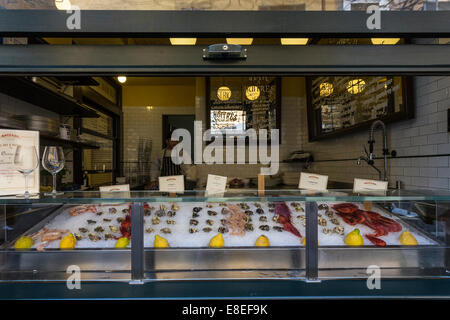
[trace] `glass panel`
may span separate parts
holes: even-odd
[[[79,271],[81,280],[92,280],[107,279],[126,280],[130,279],[130,245],[128,239],[120,239],[125,236],[129,237],[130,223],[127,217],[130,203],[123,203],[83,204],[71,205],[60,203],[55,199],[54,203],[50,204],[29,203],[22,199],[24,204],[2,205],[0,209],[2,230],[0,242],[2,252],[0,262],[1,274],[1,280],[65,280],[75,271]]]
[[[319,278],[367,278],[367,267],[379,267],[383,277],[444,277],[449,266],[447,256],[450,194],[446,191],[434,192],[390,191],[384,195],[359,195],[347,190],[314,193],[295,190],[269,191],[263,199],[254,192],[230,192],[221,197],[205,197],[203,192],[190,191],[176,197],[157,192],[138,192],[102,194],[98,192],[68,192],[59,197],[42,197],[28,200],[11,197],[0,197],[0,218],[4,231],[0,237],[3,253],[1,261],[2,279],[16,280],[33,279],[65,279],[67,266],[75,265],[80,267],[83,279],[129,279],[130,265],[130,250],[126,240],[118,239],[131,236],[131,226],[128,219],[131,202],[143,202],[144,212],[145,276],[149,278],[168,279],[184,278],[301,278],[305,276],[305,201],[314,201],[318,203]],[[116,249],[119,241],[124,241],[125,250]],[[63,237],[70,233],[79,239],[75,241]]]
[[[394,277],[398,278],[424,276],[445,276],[448,265],[445,256],[445,249],[448,244],[445,239],[446,220],[437,213],[448,212],[448,204],[444,202],[426,201],[391,201],[341,202],[319,202],[318,232],[319,236],[319,278],[350,278],[367,277],[377,270],[383,278]]]
[[[147,278],[170,279],[181,278],[271,278],[300,278],[305,276],[305,251],[301,241],[301,235],[305,235],[304,226],[294,222],[295,228],[291,232],[285,231],[284,226],[277,218],[277,214],[290,216],[293,209],[274,199],[260,199],[245,201],[239,198],[227,197],[219,201],[200,199],[191,201],[173,202],[168,201],[147,203],[145,207],[144,228],[145,256],[145,272]]]

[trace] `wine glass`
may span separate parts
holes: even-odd
[[[62,192],[58,193],[56,190],[56,174],[61,171],[64,167],[65,162],[63,148],[54,146],[46,146],[44,152],[42,160],[42,165],[48,172],[52,174],[53,178],[53,191],[50,193],[46,193],[43,195],[50,196],[55,196],[63,194]]]
[[[39,164],[39,160],[37,152],[35,146],[25,146],[19,145],[16,149],[14,157],[14,165],[17,171],[23,174],[25,181],[25,191],[23,195],[17,195],[20,196],[24,196],[25,198],[29,198],[30,194],[28,190],[28,176],[37,168]]]

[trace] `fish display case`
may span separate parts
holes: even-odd
[[[81,281],[122,281],[131,285],[150,281],[236,279],[276,279],[317,281],[331,279],[367,279],[367,267],[379,267],[384,277],[399,278],[444,278],[450,275],[450,193],[442,192],[389,191],[385,194],[356,194],[348,190],[330,190],[324,194],[297,190],[269,190],[262,197],[254,190],[240,190],[217,196],[207,196],[201,191],[190,191],[174,196],[154,191],[115,192],[106,194],[98,192],[70,192],[58,197],[40,196],[28,199],[13,197],[0,197],[0,210],[2,226],[0,256],[0,282],[51,282],[66,281],[69,270],[80,270]]]

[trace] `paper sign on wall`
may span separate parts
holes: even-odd
[[[353,193],[374,192],[382,192],[384,193],[388,188],[388,182],[386,181],[373,180],[365,179],[361,179],[355,178],[354,181]]]
[[[25,191],[25,179],[23,174],[19,173],[14,165],[14,159],[16,150],[18,146],[31,146],[35,147],[37,155],[39,155],[39,131],[13,130],[0,129],[0,195],[6,195],[23,194]],[[39,166],[28,176],[28,191],[32,194],[40,192],[40,185]],[[39,159],[36,160],[40,163]]]
[[[226,187],[227,177],[223,176],[208,174],[207,181],[206,191],[207,195],[212,195],[223,194],[225,191]]]
[[[300,175],[300,180],[298,188],[301,189],[317,191],[327,191],[328,176],[324,175],[309,173],[302,172]]]
[[[159,191],[163,192],[176,193],[183,193],[184,191],[184,176],[182,175],[179,175],[175,176],[169,176],[159,177]]]

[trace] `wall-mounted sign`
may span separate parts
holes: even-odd
[[[249,129],[255,129],[257,134],[261,128],[267,130],[269,136],[272,129],[280,129],[281,117],[281,79],[276,77],[269,77],[262,76],[258,77],[213,77],[207,78],[207,115],[210,116],[208,123],[207,129],[212,129],[213,134],[224,127],[233,130],[238,134]],[[224,111],[233,111],[235,116],[237,110],[243,111],[240,118],[246,122],[242,124],[236,123],[223,123]],[[217,113],[213,113],[214,110],[220,111]],[[228,128],[230,124],[232,128]]]
[[[219,100],[224,101],[228,101],[231,97],[231,91],[228,87],[224,86],[222,86],[218,88],[217,92],[217,96]]]
[[[233,134],[243,134],[246,129],[246,116],[245,111],[241,110],[211,110],[211,133],[214,134],[222,133]]]
[[[248,86],[246,90],[246,96],[248,100],[253,101],[258,99],[260,95],[260,89],[256,86]]]
[[[6,195],[23,194],[25,191],[25,179],[23,174],[19,172],[14,160],[17,157],[16,152],[19,147],[34,147],[38,158],[39,146],[39,131],[11,130],[0,129],[0,195]],[[39,165],[28,177],[28,190],[31,194],[38,193],[40,188]]]

